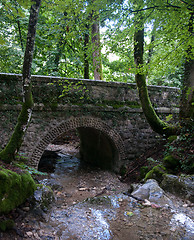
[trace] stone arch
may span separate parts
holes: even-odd
[[[49,143],[53,142],[55,139],[66,132],[74,130],[81,128],[89,128],[94,129],[101,132],[101,133],[106,135],[112,143],[114,146],[115,150],[117,153],[116,160],[115,158],[113,169],[114,171],[118,171],[120,169],[121,165],[121,164],[125,158],[125,149],[123,141],[120,135],[113,129],[107,124],[99,118],[89,117],[83,116],[85,117],[79,117],[71,118],[67,120],[65,120],[55,127],[52,128],[47,132],[36,146],[32,152],[32,154],[30,158],[30,163],[29,161],[30,166],[37,168],[42,155]]]

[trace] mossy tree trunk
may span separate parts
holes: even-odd
[[[32,0],[32,5],[31,5],[29,21],[27,39],[25,53],[24,58],[22,75],[23,83],[22,93],[23,95],[23,101],[22,108],[18,117],[16,126],[15,127],[14,131],[8,143],[4,149],[0,152],[0,159],[7,163],[9,163],[13,160],[21,145],[23,140],[23,137],[29,125],[31,119],[33,104],[32,90],[31,81],[31,70],[33,55],[35,38],[36,32],[36,28],[41,0]]]
[[[146,79],[145,75],[143,71],[143,64],[144,42],[144,22],[142,16],[137,16],[136,21],[136,31],[134,35],[134,60],[136,65],[137,71],[135,77],[136,82],[138,89],[139,96],[144,114],[148,122],[153,130],[159,134],[168,136],[172,135],[176,133],[176,128],[169,125],[160,119],[157,115],[153,107],[148,94],[148,91],[146,83]]]
[[[184,70],[184,74],[182,86],[182,90],[180,106],[180,112],[179,117],[181,125],[189,125],[193,124],[194,118],[194,59],[193,50],[191,45],[190,44],[187,50],[187,56],[185,61]],[[189,25],[188,23],[189,31],[190,35],[193,36],[194,34],[193,24],[194,20],[194,11],[192,11],[190,16]]]

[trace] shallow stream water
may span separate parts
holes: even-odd
[[[194,239],[193,207],[181,200],[173,196],[168,194],[169,202],[164,206],[157,208],[149,206],[145,207],[137,200],[122,193],[128,191],[129,186],[125,183],[121,182],[116,174],[98,169],[93,169],[87,166],[81,164],[79,159],[67,154],[59,154],[59,158],[57,159],[54,172],[39,178],[39,182],[49,186],[54,190],[55,200],[46,212],[29,210],[23,219],[17,222],[17,226],[25,235],[21,238],[16,236],[12,239],[30,239],[61,240],[65,239],[90,240],[106,240],[110,239],[119,240],[136,240],[140,239],[147,240],[171,240],[190,240]],[[4,234],[2,239],[7,240],[8,235]]]

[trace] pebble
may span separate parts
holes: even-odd
[[[131,223],[126,223],[127,226],[133,226],[133,223],[129,222]]]
[[[38,240],[40,239],[39,235],[36,233],[34,233],[34,237]]]
[[[27,212],[31,209],[29,207],[23,207],[22,210]]]
[[[32,237],[33,235],[33,233],[31,232],[26,232],[26,234],[28,237]]]
[[[80,188],[77,190],[81,191],[85,191],[89,189],[87,188]]]

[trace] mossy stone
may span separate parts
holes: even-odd
[[[102,196],[98,197],[94,197],[86,199],[87,202],[94,205],[98,205],[109,206],[111,205],[111,200],[109,196]]]
[[[39,208],[43,210],[43,211],[47,211],[49,207],[55,199],[54,196],[53,189],[52,191],[51,187],[42,185],[38,183],[36,191],[34,193],[34,198],[36,202],[36,208]]]
[[[176,169],[180,167],[180,163],[178,159],[171,155],[166,156],[163,160],[163,164],[166,168],[174,171]]]
[[[149,167],[148,166],[144,166],[140,168],[140,179],[143,179],[149,171]]]
[[[15,223],[14,222],[13,220],[9,219],[8,220],[4,220],[0,222],[0,230],[3,231],[9,230],[13,228]]]
[[[119,172],[121,176],[123,176],[127,173],[127,169],[126,165],[122,165]]]
[[[162,183],[161,181],[161,186],[164,190],[172,193],[184,199],[188,199],[189,201],[194,202],[194,183],[193,185],[194,179],[194,175],[178,176],[173,175],[169,174],[166,174],[164,177]]]
[[[17,173],[7,169],[1,169],[0,172],[0,183],[1,181],[0,188],[0,214],[8,213],[9,212],[24,202],[28,197],[32,195],[36,188],[36,185],[33,179],[29,173],[24,171],[20,174],[17,174]]]
[[[156,165],[158,166],[153,167],[146,175],[144,179],[146,182],[149,179],[154,179],[159,182],[161,182],[163,179],[163,174],[164,176],[167,172],[166,173],[166,169],[165,167],[161,165]]]

